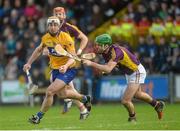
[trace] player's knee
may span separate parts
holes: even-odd
[[[48,89],[47,88],[46,95],[47,96],[53,96],[54,94],[52,90]]]
[[[130,102],[132,102],[130,100],[122,99],[121,103],[124,105],[126,105]]]
[[[142,97],[142,93],[141,92],[137,92],[134,96],[136,98],[141,98]]]
[[[68,97],[68,90],[66,88],[63,92],[64,96],[67,97]]]

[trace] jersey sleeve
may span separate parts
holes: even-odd
[[[119,60],[123,59],[123,55],[124,56],[122,51],[121,50],[121,49],[114,47],[113,47],[111,51],[111,58],[114,62],[118,62]]]
[[[71,53],[75,53],[75,47],[73,39],[66,33],[65,34],[65,39],[66,37],[65,42],[66,40],[65,46],[66,50]]]
[[[46,41],[46,37],[48,36],[44,35],[41,39],[41,41],[40,46],[45,47],[46,47],[45,43]]]
[[[76,38],[77,39],[81,31],[75,26],[68,23],[67,22],[67,27],[69,32],[71,36]]]

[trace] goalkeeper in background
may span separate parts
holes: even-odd
[[[136,115],[134,106],[132,102],[132,98],[134,97],[143,101],[150,104],[154,108],[158,115],[158,119],[162,119],[162,113],[164,106],[164,102],[155,100],[149,95],[141,90],[142,85],[143,86],[146,76],[146,71],[142,64],[140,62],[136,57],[135,55],[130,52],[125,48],[119,45],[122,43],[112,43],[112,39],[110,35],[106,34],[102,34],[102,35],[97,36],[95,40],[95,47],[94,45],[95,50],[98,54],[102,54],[106,64],[104,64],[104,65],[93,62],[89,60],[83,60],[83,63],[88,66],[91,66],[98,69],[103,72],[108,73],[109,73],[115,68],[119,69],[119,70],[125,74],[127,83],[127,87],[125,91],[121,102],[124,105],[128,112],[129,116],[128,120],[129,122],[136,121]]]
[[[81,55],[82,51],[83,51],[87,44],[88,40],[87,36],[75,26],[70,24],[66,22],[66,16],[65,9],[62,7],[57,7],[53,9],[53,15],[59,18],[59,19],[62,24],[62,28],[61,26],[60,30],[67,33],[74,39],[79,39],[80,41],[80,46],[78,50],[77,51],[77,55]],[[75,103],[78,107],[80,111],[80,119],[86,119],[87,117],[89,114],[90,110],[88,110],[88,114],[87,116],[87,110],[84,106],[83,103],[80,102],[76,100],[74,101]],[[64,113],[68,112],[68,111],[72,104],[72,100],[70,99],[64,99],[64,105],[62,113],[64,114]],[[43,52],[44,55],[48,55],[49,53],[49,49],[48,51],[46,47]],[[69,84],[69,86],[71,86],[75,91],[74,85],[72,80]]]

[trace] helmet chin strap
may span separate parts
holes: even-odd
[[[102,52],[106,52],[105,53],[109,51],[109,47],[111,46],[108,45],[104,45],[103,49],[104,47],[104,51]]]

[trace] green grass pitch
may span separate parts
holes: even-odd
[[[137,115],[137,123],[127,123],[127,113],[124,107],[120,104],[101,104],[93,106],[91,114],[87,120],[81,121],[79,119],[79,112],[74,105],[68,113],[64,115],[60,113],[62,106],[53,106],[45,115],[43,119],[39,125],[34,125],[30,124],[27,120],[30,116],[38,111],[40,107],[33,107],[33,108],[26,106],[0,106],[0,129],[3,130],[37,130],[41,129],[52,130],[105,130],[122,130],[126,129],[139,130],[172,130],[172,129],[176,130],[180,130],[180,104],[172,104],[174,105],[166,104],[164,112],[164,116],[163,120],[158,120],[155,112],[152,107],[146,104],[135,104]]]

